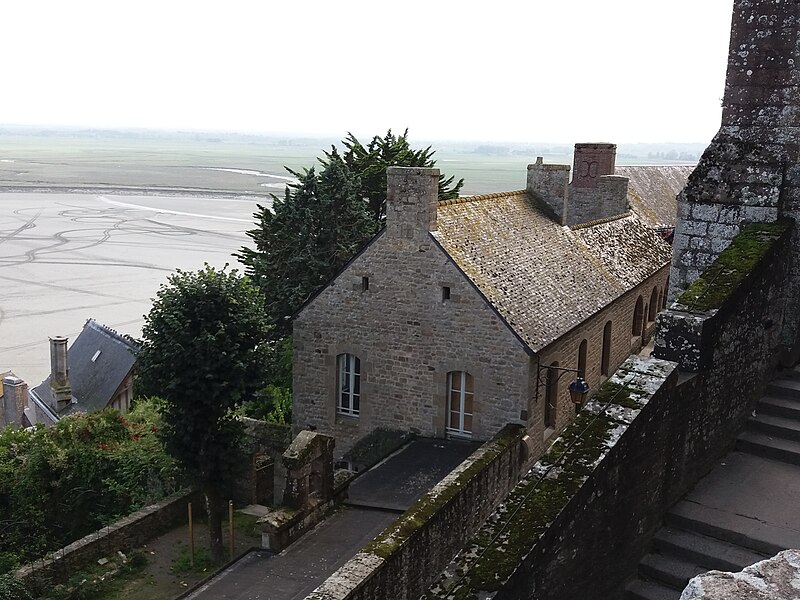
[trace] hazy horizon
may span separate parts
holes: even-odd
[[[348,130],[360,136],[408,128],[415,140],[515,143],[549,139],[551,143],[599,140],[627,143],[685,140],[708,142],[720,125],[732,0],[674,0],[668,4],[625,0],[524,3],[501,0],[490,5],[410,0],[401,7],[359,0],[333,4],[315,0],[300,5],[232,0],[223,6],[179,0],[165,4],[154,0],[112,3],[84,0],[67,3],[45,0],[35,3],[16,2],[6,7],[0,51],[4,57],[4,93],[0,99],[0,119],[9,125],[238,132],[340,139]]]

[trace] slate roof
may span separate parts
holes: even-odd
[[[653,230],[649,223],[634,213],[602,222],[571,228],[559,225],[550,219],[526,191],[518,191],[440,201],[438,208],[437,231],[431,232],[434,237],[532,351],[538,351],[604,307],[670,262],[672,250]]]
[[[110,402],[118,388],[132,370],[135,362],[134,351],[137,347],[130,339],[103,325],[89,318],[68,350],[67,359],[69,371],[68,375],[73,397],[73,403],[59,413],[59,417],[76,412],[88,412],[105,408]],[[50,387],[50,375],[32,391],[52,408],[55,404]]]
[[[684,165],[672,165],[668,166],[616,166],[614,174],[629,177],[628,198],[634,211],[653,227],[671,227],[675,225],[677,214],[677,204],[676,197],[686,184],[688,177],[695,167]]]

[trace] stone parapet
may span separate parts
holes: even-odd
[[[515,484],[528,455],[524,426],[508,425],[463,462],[312,593],[306,600],[367,600],[377,598],[391,598],[395,600],[416,600],[496,506],[498,502]]]

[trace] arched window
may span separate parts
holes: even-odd
[[[586,339],[581,341],[579,346],[577,364],[578,376],[585,378],[586,377],[586,373],[587,351],[588,343]]]
[[[604,327],[603,334],[601,361],[601,373],[606,376],[609,376],[609,371],[611,348],[612,322],[608,321]]]
[[[447,410],[447,433],[456,436],[469,437],[472,433],[472,425],[474,394],[474,381],[472,375],[464,371],[452,371],[447,374],[448,399]]]
[[[664,307],[663,289],[659,289],[657,304],[658,310],[662,310]]]
[[[548,368],[546,375],[544,417],[544,424],[546,428],[555,428],[556,424],[557,412],[558,388],[558,371],[554,368]],[[559,362],[553,362],[549,367],[559,367]]]
[[[637,299],[633,316],[631,330],[631,335],[636,336],[641,335],[642,330],[643,316],[643,300],[640,295]]]
[[[649,304],[648,321],[654,321],[659,307],[659,303],[658,290],[655,286],[652,291]]]
[[[337,412],[344,415],[355,416],[359,416],[360,406],[360,359],[356,356],[352,354],[339,354],[337,357],[337,389],[338,393],[337,406]]]

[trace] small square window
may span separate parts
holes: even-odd
[[[450,300],[451,296],[451,291],[449,286],[443,286],[442,289],[442,301],[445,301]]]
[[[362,291],[367,291],[369,288],[369,277],[363,275],[362,279],[361,288],[362,286]]]

